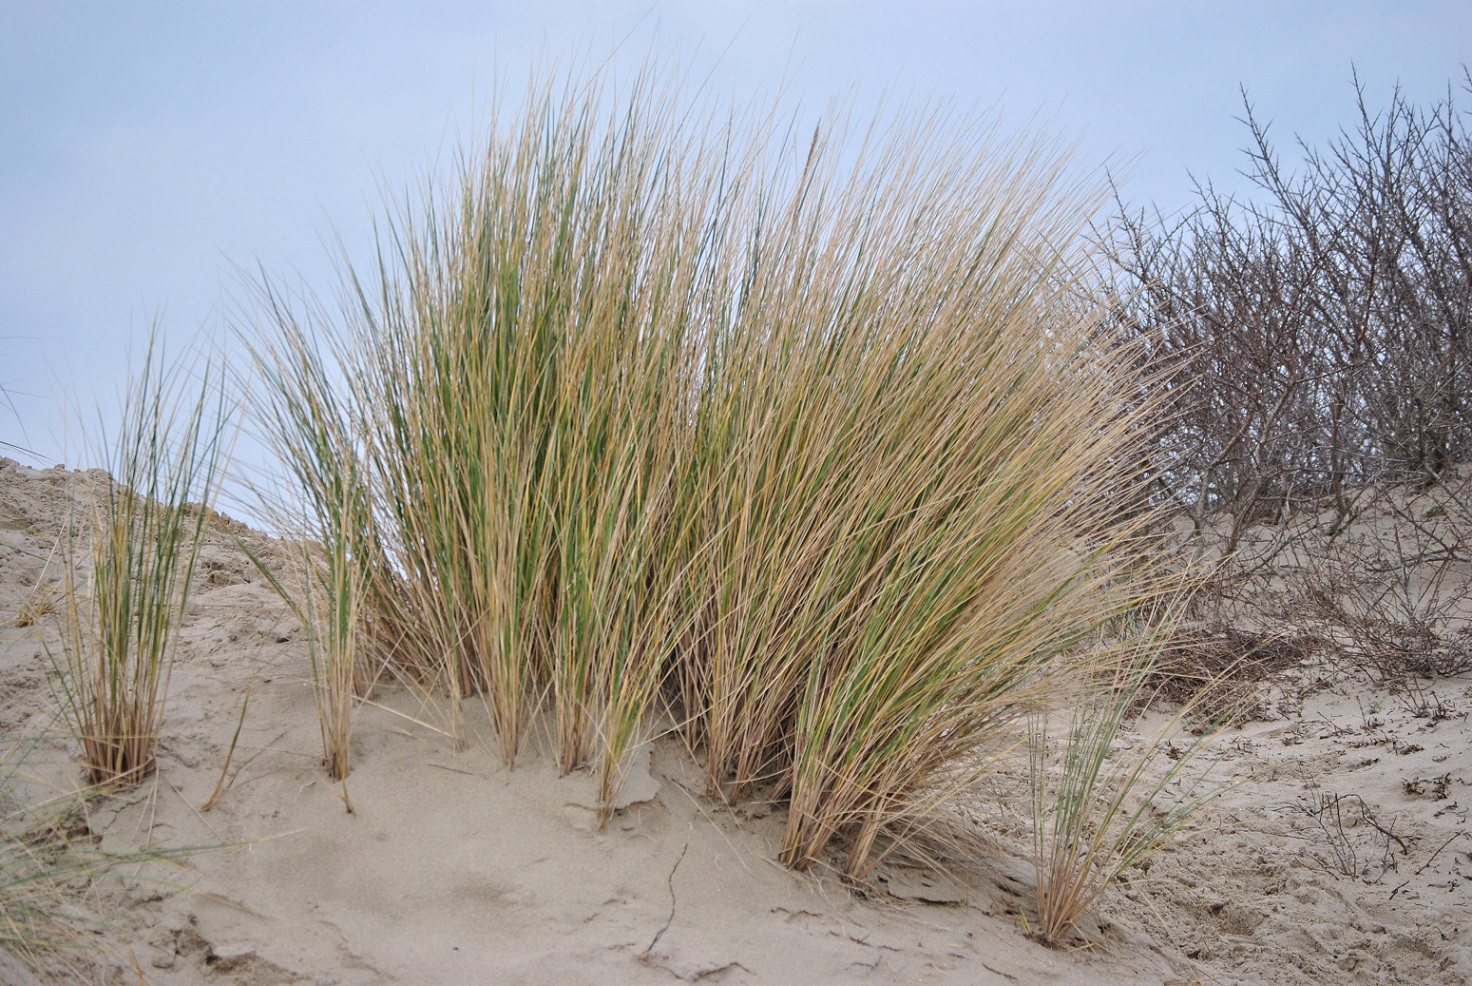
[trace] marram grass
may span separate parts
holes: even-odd
[[[357,655],[445,695],[449,731],[458,735],[461,698],[484,700],[508,765],[541,726],[562,768],[598,770],[608,816],[631,753],[659,728],[678,727],[704,764],[711,793],[733,803],[758,791],[790,802],[782,859],[806,868],[839,840],[858,875],[1009,742],[1042,693],[1077,675],[1076,643],[1161,587],[1140,554],[1138,520],[1118,505],[1131,495],[1143,381],[1136,354],[1112,339],[1089,270],[1084,233],[1099,197],[1075,185],[1056,146],[944,114],[888,118],[853,140],[841,112],[800,133],[777,118],[705,113],[648,71],[621,97],[602,78],[536,86],[517,114],[499,116],[489,146],[384,223],[373,267],[347,267],[341,308],[291,303],[267,282],[259,285],[266,332],[255,337],[261,416],[302,490],[307,528],[352,587],[353,608],[333,610],[333,627],[357,629]]]
[[[197,384],[187,379],[189,364],[169,366],[152,335],[142,367],[125,402],[120,426],[108,442],[110,475],[89,484],[83,495],[91,500],[90,516],[73,517],[62,540],[63,598],[57,609],[60,640],[53,679],[62,709],[80,744],[89,784],[133,784],[152,771],[165,709],[176,634],[186,609],[195,568],[212,514],[211,504],[223,475],[224,437],[228,419],[222,391],[208,372]]]
[[[1207,782],[1206,774],[1193,763],[1213,734],[1205,729],[1178,748],[1175,742],[1210,690],[1200,690],[1153,739],[1116,757],[1111,749],[1128,714],[1137,707],[1166,631],[1157,627],[1125,652],[1119,664],[1098,669],[1094,680],[1083,679],[1074,698],[1069,731],[1060,743],[1041,715],[1028,730],[1038,922],[1036,937],[1048,944],[1064,942],[1079,918],[1120,875],[1164,845],[1231,785]]]

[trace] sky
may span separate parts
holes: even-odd
[[[334,243],[366,261],[385,198],[432,175],[458,147],[483,143],[487,98],[500,79],[509,92],[549,63],[637,65],[654,53],[660,64],[684,67],[714,97],[739,103],[774,100],[815,117],[835,98],[850,99],[860,116],[883,96],[997,110],[1009,124],[1041,126],[1077,144],[1077,164],[1124,177],[1123,194],[1132,205],[1174,213],[1191,205],[1193,176],[1245,195],[1243,89],[1289,161],[1295,136],[1319,147],[1355,118],[1355,72],[1372,108],[1386,104],[1395,86],[1423,106],[1461,86],[1472,51],[1472,3],[1454,2],[1105,2],[793,0],[657,0],[386,3],[372,0],[191,0],[187,2],[0,0],[0,389],[0,442],[29,448],[31,464],[93,465],[77,426],[108,417],[127,381],[127,367],[156,323],[174,352],[220,334],[243,268],[294,278],[327,295],[336,284]]]

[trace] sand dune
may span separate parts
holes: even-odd
[[[1079,948],[1048,949],[1026,936],[1032,911],[1025,763],[1006,764],[981,784],[955,820],[977,834],[971,851],[937,849],[934,861],[890,860],[863,886],[848,886],[833,872],[790,873],[775,862],[782,807],[731,812],[703,797],[699,773],[675,739],[657,739],[639,759],[613,823],[598,829],[594,777],[558,774],[550,759],[532,755],[507,771],[479,704],[464,704],[471,743],[457,752],[435,727],[440,717],[410,690],[384,685],[357,714],[351,775],[344,788],[326,778],[300,629],[231,538],[267,554],[278,549],[268,537],[238,526],[211,536],[174,670],[158,771],[138,788],[90,800],[86,825],[104,848],[219,846],[175,863],[117,869],[75,900],[94,932],[98,981],[159,984],[774,983],[1122,984],[1127,983],[1467,983],[1472,976],[1472,725],[1472,678],[1424,680],[1419,697],[1303,663],[1264,685],[1256,716],[1212,742],[1213,776],[1239,783],[1172,844],[1108,894],[1084,923]],[[0,463],[0,734],[51,737],[21,793],[34,798],[78,783],[55,713],[38,628],[13,625],[44,579],[59,526],[74,500],[73,474]],[[202,811],[219,782],[247,694],[250,703],[218,802]],[[1164,721],[1154,713],[1133,724],[1133,742]],[[0,964],[0,980],[24,974]]]

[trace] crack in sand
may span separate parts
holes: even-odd
[[[687,839],[677,860],[672,868],[667,880],[671,901],[670,913],[662,928],[658,931],[650,943],[639,956],[641,961],[648,965],[650,955],[653,949],[672,924],[676,912],[677,902],[673,882],[676,872],[683,861],[689,849],[689,840]]]

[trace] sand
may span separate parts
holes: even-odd
[[[344,787],[326,778],[300,628],[234,542],[269,555],[283,546],[238,524],[212,534],[180,641],[157,773],[136,789],[91,799],[86,826],[104,849],[217,846],[173,863],[123,868],[77,892],[72,906],[98,947],[88,973],[98,982],[173,984],[750,983],[1162,984],[1461,983],[1472,981],[1472,723],[1472,677],[1423,680],[1413,695],[1307,658],[1263,686],[1255,715],[1213,740],[1201,763],[1235,786],[1170,845],[1103,897],[1069,948],[1049,949],[1027,937],[1033,906],[1024,764],[1006,762],[957,807],[954,824],[975,834],[969,849],[939,849],[931,860],[893,859],[860,886],[846,884],[832,867],[794,874],[775,863],[782,807],[729,811],[702,796],[699,772],[674,738],[657,739],[642,752],[613,823],[599,830],[591,775],[562,776],[535,751],[507,770],[477,702],[463,705],[470,743],[457,751],[438,727],[443,715],[407,689],[383,686],[355,720],[352,773]],[[54,568],[52,546],[77,493],[76,474],[0,462],[0,735],[42,737],[42,756],[22,793],[35,797],[79,784],[71,748],[56,718],[40,627],[13,625]],[[1152,712],[1134,723],[1121,748],[1143,741],[1166,717]],[[228,771],[224,765],[248,694],[250,702]],[[0,962],[0,981],[22,981],[23,972]],[[204,811],[224,772],[223,794]]]

